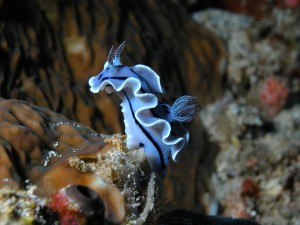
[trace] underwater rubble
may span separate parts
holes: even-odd
[[[300,85],[299,68],[300,45],[299,41],[300,33],[300,28],[298,23],[300,16],[299,10],[286,10],[274,8],[266,17],[258,21],[246,16],[231,13],[219,10],[208,10],[194,14],[194,19],[203,25],[217,33],[224,41],[227,46],[228,52],[227,83],[224,96],[217,101],[206,106],[201,112],[201,119],[210,136],[211,141],[218,144],[220,149],[215,162],[216,170],[211,177],[214,193],[219,204],[219,214],[225,216],[249,218],[265,225],[298,225],[300,220],[300,140]],[[225,20],[219,20],[220,16]]]

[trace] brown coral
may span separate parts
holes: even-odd
[[[108,136],[99,134],[92,130],[78,123],[72,121],[47,109],[29,104],[23,101],[0,99],[0,182],[3,187],[13,186],[16,193],[32,185],[36,186],[35,194],[43,198],[52,198],[53,194],[61,193],[67,187],[78,187],[78,185],[94,190],[100,197],[105,207],[105,219],[111,222],[116,223],[135,221],[145,221],[153,206],[155,187],[155,182],[143,150],[135,150],[128,152],[125,147],[125,137],[121,135]],[[73,219],[87,220],[76,210],[70,214]],[[58,204],[50,204],[54,207]]]
[[[100,177],[89,173],[81,173],[77,170],[70,167],[67,158],[78,155],[95,153],[111,149],[111,146],[105,145],[103,139],[96,133],[92,130],[44,108],[30,105],[23,101],[11,100],[7,100],[0,98],[0,138],[1,142],[0,149],[0,178],[3,182],[8,179],[15,183],[16,186],[23,187],[28,180],[38,185],[37,193],[44,196],[49,196],[54,192],[71,184],[79,184],[88,186],[94,189],[100,196],[103,200],[106,207],[106,218],[113,222],[122,222],[125,212],[123,197],[118,189],[110,184],[106,184]]]
[[[44,166],[44,171],[55,163],[62,160],[68,154],[84,154],[100,151],[104,145],[103,139],[93,131],[62,116],[44,108],[30,105],[26,102],[14,100],[7,100],[0,98],[0,128],[1,152],[0,150],[1,169],[0,178],[10,178],[16,180],[20,186],[27,179],[38,179],[43,172],[40,168]]]

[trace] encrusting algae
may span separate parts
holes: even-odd
[[[53,215],[51,222],[49,216],[48,223],[42,215],[46,210],[46,202],[47,202],[45,198],[41,198],[33,193],[34,189],[33,187],[26,191],[7,187],[2,187],[0,190],[0,200],[1,204],[0,211],[1,225],[8,224],[22,224],[26,225],[37,224],[48,224],[53,223],[58,220],[53,212],[52,217]],[[48,214],[50,215],[50,210]]]
[[[100,177],[107,186],[111,185],[118,188],[121,192],[125,202],[125,208],[127,217],[124,221],[131,222],[138,220],[141,213],[140,210],[143,209],[147,211],[150,212],[153,208],[145,209],[145,205],[149,198],[154,198],[155,182],[154,180],[155,176],[151,171],[144,153],[143,149],[128,151],[124,147],[125,135],[115,135],[113,136],[104,136],[108,138],[103,140],[107,143],[111,143],[114,147],[109,151],[90,156],[86,155],[76,157],[72,157],[68,160],[70,167],[76,168],[78,170],[83,173],[93,173]],[[148,193],[145,188],[148,186]],[[117,202],[117,199],[112,201]]]

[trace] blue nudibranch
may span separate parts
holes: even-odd
[[[152,170],[161,174],[165,174],[165,170],[168,163],[168,157],[171,153],[173,160],[176,161],[179,151],[187,144],[189,137],[188,131],[182,126],[182,122],[189,122],[199,111],[194,97],[190,96],[183,96],[176,100],[172,107],[157,100],[156,94],[163,93],[163,89],[160,82],[160,77],[152,69],[147,66],[140,64],[130,67],[121,64],[120,55],[125,45],[124,41],[116,50],[112,47],[109,53],[107,61],[102,72],[95,76],[90,78],[89,83],[91,92],[96,93],[104,89],[109,93],[115,92],[119,96],[122,101],[121,105],[124,118],[125,128],[125,132],[127,136],[127,145],[128,149],[136,149],[142,147],[145,151],[147,158]]]

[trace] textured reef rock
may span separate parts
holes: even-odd
[[[116,223],[135,221],[138,224],[142,224],[153,207],[156,180],[149,168],[143,150],[138,150],[127,152],[124,146],[124,137],[120,135],[110,136],[103,136],[80,124],[71,121],[66,118],[47,109],[29,104],[23,101],[13,100],[8,100],[0,98],[0,137],[1,141],[0,148],[0,179],[1,183],[0,196],[1,205],[6,205],[0,209],[1,218],[6,218],[7,224],[14,221],[25,224],[51,224],[48,219],[56,220],[63,224],[70,224],[70,221],[78,221],[73,224],[90,224],[91,218],[100,217],[97,224],[101,224],[103,204],[105,208],[105,220]],[[97,206],[93,211],[93,205]],[[78,202],[73,207],[74,202]]]
[[[219,144],[221,150],[216,159],[216,171],[212,176],[212,182],[215,190],[216,196],[222,210],[222,215],[235,217],[254,218],[262,224],[292,224],[296,225],[299,220],[299,213],[300,208],[299,201],[299,146],[299,130],[300,122],[299,105],[296,105],[290,109],[286,109],[282,111],[270,121],[263,120],[262,112],[256,108],[245,103],[241,103],[233,98],[226,96],[223,99],[209,106],[202,114],[203,120],[211,136],[211,139]]]
[[[6,187],[2,185],[0,189],[0,201],[1,205],[0,212],[1,224],[5,225],[12,224],[35,224],[33,223],[40,224],[54,224],[57,220],[56,215],[50,211],[45,207],[46,203],[46,200],[37,196],[33,194],[33,188],[26,191],[22,190],[12,189],[6,183]],[[47,222],[43,214],[48,214]]]
[[[202,121],[210,136],[212,142],[217,143],[220,149],[215,161],[216,170],[211,177],[212,185],[221,214],[226,216],[251,218],[265,225],[279,225],[283,224],[298,225],[300,220],[299,214],[300,208],[299,156],[300,118],[299,95],[300,91],[299,68],[299,57],[300,53],[299,37],[300,31],[298,23],[300,15],[298,10],[284,10],[274,9],[267,17],[259,21],[243,16],[217,10],[211,10],[194,15],[199,21],[219,33],[227,44],[229,63],[227,70],[228,74],[228,81],[226,94],[219,100],[205,107],[201,114]],[[225,20],[218,20],[221,16]],[[226,26],[226,24],[233,24],[233,26]]]

